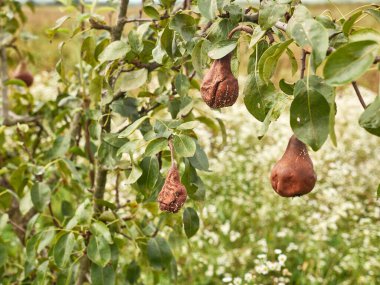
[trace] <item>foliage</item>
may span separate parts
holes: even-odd
[[[61,18],[47,32],[50,37],[60,35],[64,25],[71,25],[71,35],[59,45],[60,59],[55,67],[59,77],[58,96],[52,100],[37,100],[23,82],[8,79],[7,60],[13,56],[10,50],[16,50],[18,58],[26,57],[28,52],[18,49],[16,41],[25,18],[19,1],[0,0],[1,47],[2,59],[3,125],[0,129],[0,140],[3,146],[0,150],[1,173],[0,268],[3,283],[64,284],[84,284],[87,280],[93,284],[137,283],[170,284],[192,274],[179,271],[184,261],[178,258],[175,251],[186,238],[193,240],[200,228],[199,214],[206,196],[203,172],[209,171],[210,165],[204,147],[209,145],[195,133],[199,126],[206,126],[213,139],[221,135],[225,144],[227,131],[224,122],[199,99],[200,82],[212,59],[222,58],[232,53],[232,70],[237,76],[240,63],[238,50],[243,47],[250,50],[248,82],[243,92],[246,108],[263,126],[254,135],[263,138],[271,125],[290,104],[290,124],[294,133],[314,150],[320,150],[329,136],[336,145],[337,139],[334,129],[336,111],[335,88],[356,80],[379,63],[378,53],[380,46],[377,30],[356,26],[357,20],[365,16],[378,20],[379,5],[365,6],[340,19],[333,19],[323,15],[315,17],[298,0],[264,1],[259,5],[245,9],[232,1],[186,1],[182,4],[172,0],[144,1],[142,11],[146,18],[128,18],[128,0],[119,1],[120,6],[99,7],[65,0],[68,15]],[[189,198],[182,214],[159,213],[156,200],[170,165],[175,162],[179,165],[182,183],[186,188]],[[299,66],[293,52],[300,48],[303,52],[300,69],[301,79],[292,83],[272,81],[279,59],[288,56],[295,74]],[[379,135],[378,100],[367,108],[360,118],[360,125],[374,135]],[[64,52],[73,40],[81,40],[78,63],[71,64],[65,60]],[[105,9],[117,12],[119,17],[113,26],[98,15]],[[173,141],[173,149],[169,149],[168,141]],[[221,149],[214,144],[213,152]],[[128,33],[122,34],[127,24]],[[170,238],[166,233],[172,228]]]

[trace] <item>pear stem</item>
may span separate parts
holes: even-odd
[[[176,166],[175,159],[175,155],[174,151],[173,140],[171,136],[168,141],[168,145],[170,150],[171,158],[171,165],[172,167]]]

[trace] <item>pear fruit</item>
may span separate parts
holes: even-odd
[[[29,87],[33,84],[34,78],[32,74],[28,71],[27,67],[27,63],[24,61],[22,61],[17,67],[13,75],[14,77],[15,78],[24,81],[27,86]]]
[[[169,170],[162,189],[159,194],[158,197],[159,206],[161,211],[165,211],[173,213],[177,213],[181,209],[185,202],[187,198],[187,194],[185,186],[181,183],[180,176],[177,166],[174,163]]]
[[[310,158],[305,144],[293,135],[290,139],[286,150],[283,156],[274,166],[271,173],[271,183],[274,190],[282,197],[295,197],[305,195],[312,191],[316,183],[317,177],[313,168],[313,164]]]
[[[215,60],[212,65],[210,69],[204,78],[201,87],[201,94],[202,98],[209,107],[216,109],[231,106],[235,103],[237,99],[239,94],[239,90],[238,81],[232,73],[231,68],[231,54],[229,54],[224,57],[220,59]]]

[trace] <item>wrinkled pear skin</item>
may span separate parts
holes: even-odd
[[[187,198],[187,192],[185,186],[181,183],[180,179],[180,175],[177,166],[173,165],[169,170],[163,186],[158,196],[159,207],[161,211],[165,211],[173,213],[177,213],[181,209],[185,202]]]
[[[282,197],[297,197],[305,195],[312,191],[316,183],[317,177],[313,167],[313,163],[309,156],[306,145],[301,141],[299,140],[293,135],[290,139],[286,150],[282,158],[274,166],[271,173],[271,183],[274,190]]]
[[[26,62],[21,62],[17,67],[13,75],[14,77],[15,78],[21,80],[29,87],[33,84],[34,78],[32,74],[27,70],[27,66]]]
[[[232,73],[231,68],[231,56],[230,54],[222,58],[215,60],[212,65],[210,69],[204,78],[201,87],[201,94],[202,98],[209,107],[215,109],[232,106],[236,101],[239,94],[239,90],[238,81]]]

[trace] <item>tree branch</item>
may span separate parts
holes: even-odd
[[[120,5],[117,23],[114,27],[112,27],[111,33],[112,41],[116,41],[121,39],[119,38],[121,38],[124,26],[126,24],[125,20],[126,18],[129,1],[130,0],[122,0],[120,1]]]
[[[99,23],[95,18],[90,18],[89,20],[90,24],[93,29],[101,30],[105,30],[111,32],[111,28],[112,29],[110,26]]]
[[[5,82],[8,78],[7,71],[7,63],[6,50],[3,46],[0,51],[1,55],[1,79],[0,77],[2,92],[2,113],[4,122],[7,122],[9,119],[9,107],[8,92],[8,88],[5,84]]]

